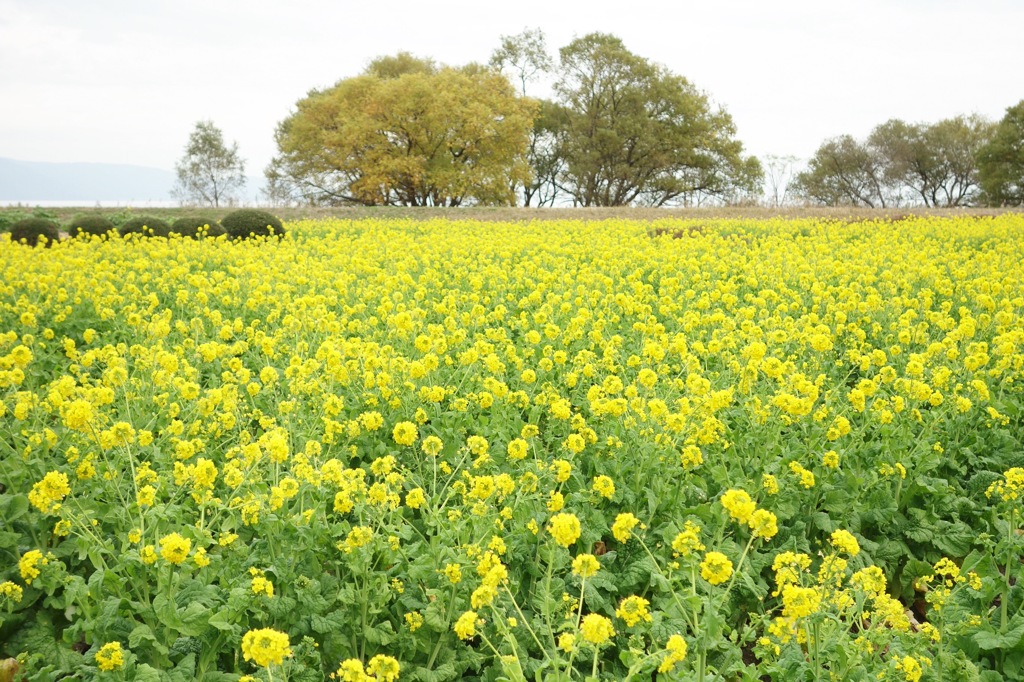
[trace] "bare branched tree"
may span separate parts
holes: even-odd
[[[238,199],[238,191],[245,186],[244,161],[239,157],[237,141],[229,147],[225,145],[222,132],[210,121],[199,121],[189,138],[184,155],[176,166],[177,182],[172,192],[182,205],[203,205],[215,207],[234,204]]]

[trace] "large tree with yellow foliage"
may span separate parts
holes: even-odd
[[[362,75],[340,81],[329,89],[311,92],[296,104],[296,111],[279,124],[276,134],[279,153],[266,172],[272,196],[321,205],[349,204],[419,206],[457,206],[467,203],[506,205],[515,203],[514,182],[528,182],[531,170],[525,156],[538,104],[517,94],[506,78],[494,70],[474,65],[460,68],[436,67],[433,62],[402,54],[375,60]]]

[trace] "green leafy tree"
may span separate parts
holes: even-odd
[[[977,156],[980,181],[985,201],[991,205],[1004,206],[1024,206],[1024,99],[1017,104],[1007,109],[1005,114],[994,130],[991,140],[980,149]]]
[[[930,207],[953,207],[967,205],[975,200],[979,187],[979,177],[976,159],[979,151],[991,136],[992,124],[980,116],[960,116],[931,124],[909,124],[895,118],[876,127],[868,138],[868,147],[877,153],[885,167],[885,175],[888,183],[901,188],[909,201],[922,203]]]
[[[706,96],[683,78],[627,50],[620,39],[612,35],[595,33],[576,39],[560,50],[560,61],[554,90],[564,111],[561,150],[565,165],[560,184],[579,206],[613,206],[637,203],[656,207],[676,202],[698,203],[702,196],[728,197],[756,175],[760,184],[760,163],[743,156],[732,119],[722,108],[713,108]]]
[[[498,72],[474,64],[463,68],[437,67],[431,62],[402,54],[374,61],[363,75],[347,79],[324,91],[313,91],[297,104],[296,111],[279,125],[276,135],[279,153],[266,171],[270,190],[278,198],[285,196],[307,203],[326,205],[348,204],[422,206],[459,206],[466,202],[504,206],[516,200],[509,183],[525,183],[531,178],[526,152],[537,104],[516,94],[509,82]]]
[[[245,186],[244,162],[239,155],[237,142],[228,147],[225,143],[222,132],[210,121],[198,121],[190,136],[183,156],[176,166],[177,181],[172,193],[183,205],[206,205],[216,207],[233,204],[238,200],[238,191]]]
[[[864,206],[872,208],[882,208],[899,203],[899,193],[887,178],[886,165],[876,150],[847,134],[826,141],[818,148],[805,170],[797,175],[794,181],[794,191],[806,199],[831,206],[842,205]]]
[[[980,116],[960,116],[929,124],[911,124],[898,119],[892,119],[875,127],[864,142],[847,135],[825,141],[816,152],[805,171],[797,176],[794,188],[804,198],[823,204],[886,207],[915,204],[931,207],[953,207],[969,205],[977,200],[980,180],[976,159],[980,149],[992,135],[992,124]]]

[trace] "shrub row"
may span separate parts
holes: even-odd
[[[284,236],[284,229],[281,220],[270,213],[256,209],[241,209],[228,215],[220,222],[205,216],[184,217],[169,223],[158,218],[146,216],[131,218],[118,227],[111,220],[98,216],[87,216],[74,219],[67,225],[66,232],[71,237],[107,236],[115,232],[123,237],[131,234],[146,237],[165,237],[175,234],[194,239],[226,235],[233,239],[241,239],[262,236]],[[45,218],[32,217],[19,220],[10,226],[11,242],[23,242],[30,246],[36,246],[44,237],[47,245],[60,240],[60,227],[53,221]]]

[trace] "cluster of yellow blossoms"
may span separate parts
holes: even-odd
[[[270,628],[261,628],[246,632],[242,639],[241,646],[244,659],[252,662],[256,665],[262,667],[273,665],[281,665],[286,658],[292,655],[289,640],[287,634]]]

